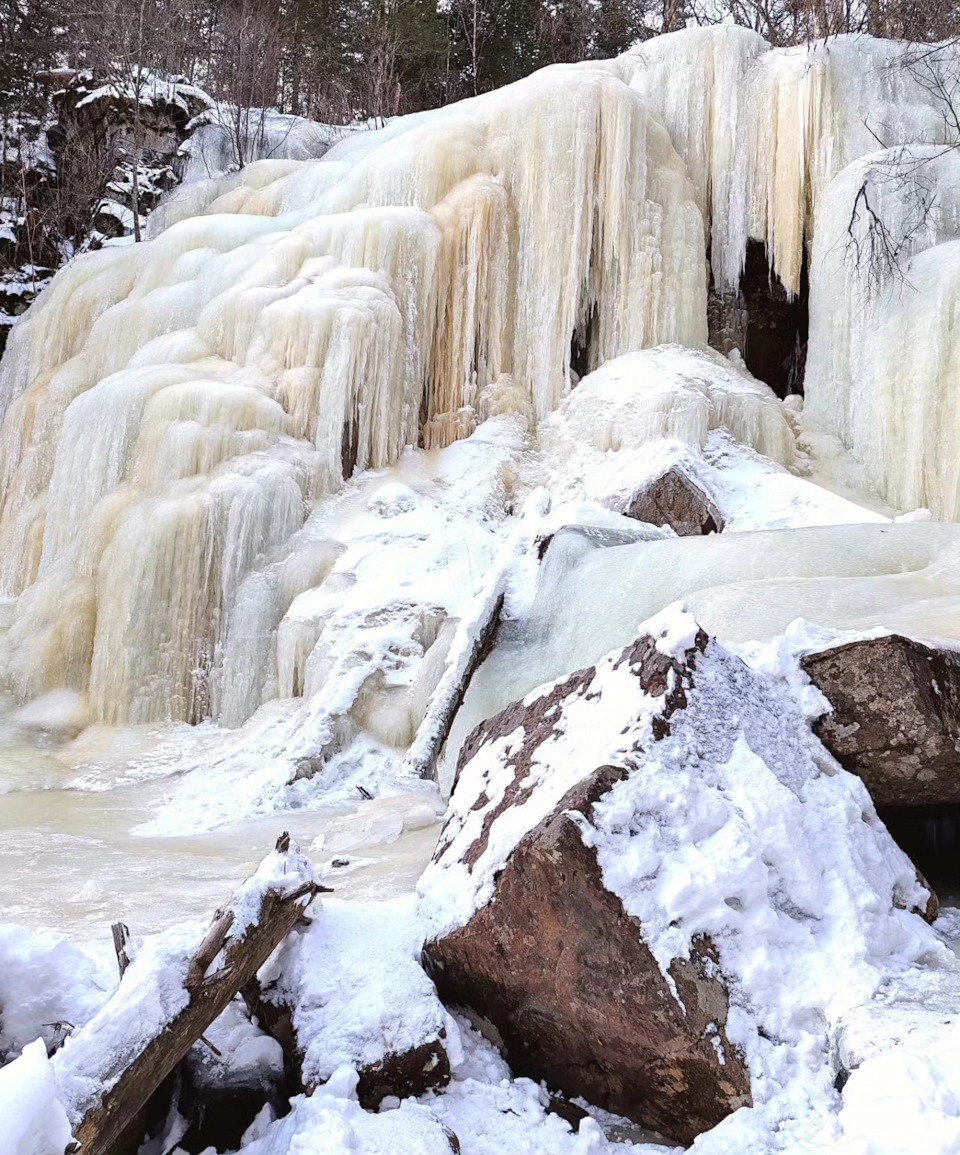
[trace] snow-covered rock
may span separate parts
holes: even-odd
[[[704,634],[690,615],[674,608],[646,624],[638,641],[591,667],[541,688],[479,728],[464,747],[444,834],[420,885],[430,935],[424,952],[442,997],[469,1006],[498,1032],[515,1069],[688,1140],[750,1097],[761,1117],[788,1080],[808,1089],[833,1081],[830,1037],[841,1014],[869,999],[884,967],[902,968],[939,945],[928,927],[904,907],[923,908],[928,898],[910,862],[880,823],[861,781],[841,770],[815,738],[787,686],[750,668]],[[748,1069],[749,1087],[736,1077]]]
[[[358,1074],[356,1092],[362,1106],[375,1110],[386,1097],[405,1098],[445,1084],[451,1071],[445,1043],[450,1019],[418,961],[421,942],[413,896],[383,903],[328,904],[319,918],[291,937],[260,972],[257,1010],[260,1023],[285,1043],[289,1068],[308,1094],[328,1081],[338,1069],[351,1064]]]
[[[643,522],[658,525],[668,525],[680,536],[696,535],[722,531],[724,527],[723,516],[700,487],[680,465],[672,465],[632,494],[626,510],[627,515]]]
[[[710,431],[723,427],[739,442],[788,467],[794,460],[795,445],[792,430],[774,390],[714,351],[662,345],[616,356],[583,378],[539,428],[539,444],[544,453],[564,465],[565,473],[576,474],[577,459],[584,455],[639,448],[656,441],[673,439],[698,448],[706,443]]]

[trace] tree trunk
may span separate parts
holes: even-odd
[[[185,961],[187,1003],[164,1027],[144,1044],[135,1045],[118,1059],[106,1055],[102,1073],[83,1069],[84,1076],[95,1075],[102,1090],[87,1103],[76,1106],[81,1118],[74,1135],[80,1146],[78,1155],[111,1155],[126,1130],[155,1091],[238,992],[250,981],[279,943],[300,920],[313,897],[321,890],[306,859],[290,849],[289,836],[283,835],[275,853],[285,857],[271,869],[269,878],[283,877],[283,883],[270,882],[263,887],[254,921],[235,937],[230,934],[239,910],[248,908],[249,902],[242,889],[226,907],[217,912],[204,938]],[[152,983],[154,976],[148,969],[138,969],[135,960],[126,968],[118,991],[95,1018],[56,1057],[69,1074],[71,1050],[83,1045],[83,1035],[95,1040],[106,1022],[118,1026],[136,1001],[136,985]],[[219,957],[219,964],[208,973]]]

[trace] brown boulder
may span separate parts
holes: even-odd
[[[674,465],[646,484],[631,497],[624,511],[626,516],[652,524],[670,526],[680,536],[695,536],[723,531],[724,520],[717,507],[698,484],[689,477],[684,470]]]
[[[845,768],[863,779],[877,807],[954,806],[960,802],[960,653],[932,648],[902,636],[892,635],[855,642],[803,657],[802,667],[834,708],[815,723],[815,730],[823,743]]]
[[[441,840],[419,883],[420,915],[427,930],[423,961],[445,1003],[462,1007],[520,1075],[545,1081],[550,1091],[595,1104],[685,1144],[751,1100],[751,1079],[792,1058],[795,1041],[783,1022],[823,1023],[822,1053],[829,1068],[829,1024],[824,1014],[859,979],[852,958],[882,957],[903,909],[923,909],[931,896],[876,815],[862,782],[836,770],[786,681],[748,665],[704,634],[690,614],[674,605],[646,624],[644,636],[588,667],[533,691],[478,727],[464,744]],[[812,966],[824,977],[817,985],[804,982]]]
[[[750,1077],[741,1056],[725,1035],[728,995],[714,946],[707,936],[694,939],[689,960],[673,959],[667,980],[642,938],[639,923],[604,884],[596,854],[580,830],[591,821],[594,805],[628,774],[627,768],[603,765],[585,775],[516,846],[496,881],[496,900],[477,910],[467,924],[427,942],[423,962],[445,1003],[463,1007],[502,1047],[515,1072],[540,1080],[570,1097],[579,1096],[687,1144],[750,1099]],[[527,704],[518,702],[476,729],[461,751],[461,770],[479,750],[523,728],[523,739],[511,762],[514,776],[499,802],[485,814],[482,829],[463,860],[472,869],[484,853],[496,818],[529,800],[531,761],[556,732],[565,701],[588,694],[596,671],[590,667],[560,682]],[[684,708],[690,680],[673,659],[658,651],[654,638],[645,636],[624,651],[620,661],[661,704],[652,722],[655,739],[669,734],[671,714]],[[490,800],[481,792],[473,809],[482,809]],[[702,651],[708,641],[701,631],[695,644]],[[442,837],[435,861],[448,846]]]
[[[467,926],[427,945],[424,962],[445,1002],[463,1007],[494,1026],[514,1071],[545,1082],[573,1097],[580,1096],[686,1143],[750,1100],[748,1072],[724,1033],[728,999],[709,940],[702,940],[688,962],[674,961],[671,971],[685,1014],[619,899],[604,887],[594,851],[584,845],[572,811],[589,818],[593,805],[625,772],[604,766],[564,797],[553,813],[519,844],[498,882],[497,901],[481,909]],[[712,1038],[722,1047],[726,1062],[721,1066]],[[683,1115],[678,1117],[677,1098],[683,1098]]]

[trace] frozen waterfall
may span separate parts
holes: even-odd
[[[750,31],[731,27],[691,30],[657,38],[615,61],[552,67],[506,89],[346,138],[319,161],[261,160],[224,179],[187,184],[162,210],[151,241],[82,256],[64,270],[14,331],[0,370],[0,587],[13,621],[2,642],[6,679],[21,701],[65,687],[86,698],[92,718],[112,723],[213,718],[237,726],[266,701],[321,685],[329,666],[306,653],[319,642],[319,602],[338,605],[343,528],[335,519],[316,534],[317,512],[354,472],[387,468],[411,445],[435,451],[469,435],[489,417],[513,414],[544,429],[541,452],[572,452],[551,442],[549,420],[578,377],[622,355],[670,342],[698,351],[706,346],[707,253],[718,289],[737,285],[748,237],[764,242],[774,273],[795,293],[812,243],[810,414],[868,460],[874,487],[898,508],[926,504],[946,517],[960,509],[957,466],[941,448],[958,415],[956,164],[934,96],[903,64],[904,46],[850,36],[801,49],[773,50]],[[862,312],[857,277],[837,255],[836,233],[849,214],[850,189],[880,130],[891,143],[936,150],[936,227],[910,250],[910,300],[887,296]],[[618,446],[669,435],[698,445],[718,425],[789,468],[796,458],[790,420],[762,383],[715,393],[685,372],[648,375],[617,420],[641,424],[615,433]],[[599,415],[575,391],[570,411],[574,441]],[[442,632],[432,608],[414,610],[424,652]],[[894,369],[899,349],[919,344],[923,350],[903,375]],[[405,714],[386,731],[406,735],[412,722]],[[896,216],[896,189],[884,201]]]

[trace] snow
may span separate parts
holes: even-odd
[[[559,1116],[546,1110],[548,1097],[543,1087],[526,1078],[514,1078],[495,1048],[462,1019],[459,1023],[462,1055],[453,1065],[452,1082],[443,1092],[420,1099],[441,1122],[457,1135],[464,1155],[572,1155],[625,1155],[632,1151],[645,1155],[677,1155],[679,1149],[658,1143],[639,1128],[596,1109],[575,1130]],[[608,1129],[617,1137],[607,1138],[604,1129]]]
[[[361,126],[337,126],[320,123],[301,117],[261,108],[240,109],[233,105],[211,102],[212,107],[196,116],[187,126],[189,135],[180,152],[187,158],[183,170],[181,187],[200,181],[209,181],[208,189],[213,190],[213,179],[231,172],[245,164],[264,159],[303,161],[320,158],[336,142]],[[183,203],[172,209],[169,200],[150,227],[150,235],[155,236],[182,214]],[[195,189],[188,194],[176,193],[172,201],[188,195],[191,206],[197,205]],[[243,156],[238,156],[237,134],[242,138]]]
[[[960,969],[947,970],[915,969],[884,984],[874,1001],[844,1017],[839,1034],[839,1056],[851,1075],[844,1087],[840,1119],[849,1149],[874,1155],[912,1155],[915,1151],[947,1152],[956,1149],[960,1119],[960,1105],[957,1098],[957,1076],[960,1071],[960,1045],[957,1033],[957,1013],[960,1002]],[[943,918],[943,933],[955,939],[957,930]]]
[[[258,1086],[273,1089],[281,1085],[284,1078],[283,1050],[279,1043],[252,1022],[240,998],[235,998],[204,1033],[204,1037],[220,1054],[215,1053],[209,1046],[201,1042],[195,1043],[188,1055],[192,1083],[206,1087],[243,1087]]]
[[[100,1008],[116,981],[115,975],[108,974],[90,957],[67,939],[50,932],[38,932],[5,922],[0,928],[0,1061],[8,1061],[38,1038],[51,1050],[70,1033],[81,1028]]]
[[[444,760],[445,778],[450,778],[462,742],[476,724],[542,683],[596,662],[603,654],[633,638],[638,624],[681,597],[705,628],[726,643],[767,641],[783,633],[798,616],[819,626],[861,632],[878,627],[939,644],[960,644],[956,557],[960,544],[960,527],[937,522],[873,523],[865,510],[863,524],[810,526],[642,541],[630,544],[570,533],[558,534],[534,579],[533,593],[513,600],[515,623],[474,677],[454,727]],[[845,513],[841,499],[827,501],[827,520]],[[797,506],[803,516],[811,509]]]
[[[21,1056],[7,1066],[0,1068],[0,1115],[4,1124],[0,1131],[0,1155],[48,1155],[64,1151],[72,1140],[70,1124],[58,1094],[56,1078],[42,1041],[38,1039],[25,1047]]]
[[[402,769],[424,777],[432,751],[438,755],[443,734],[443,718],[451,719],[463,690],[470,666],[478,661],[481,651],[484,629],[496,628],[498,607],[502,605],[512,572],[524,554],[530,553],[542,524],[544,495],[539,489],[528,497],[521,516],[503,543],[479,591],[459,622],[451,640],[443,672],[438,680],[423,720],[407,751]]]
[[[294,1099],[290,1114],[266,1128],[263,1137],[243,1146],[244,1155],[290,1155],[308,1150],[313,1155],[394,1155],[398,1150],[410,1155],[449,1155],[450,1145],[442,1127],[429,1111],[417,1103],[405,1101],[397,1109],[386,1114],[372,1114],[364,1111],[354,1099],[321,1086],[310,1098],[300,1096]],[[355,1086],[356,1076],[348,1067],[347,1076],[352,1074]]]
[[[199,944],[206,929],[201,923],[182,925],[142,941],[111,1000],[56,1052],[52,1061],[61,1100],[73,1125],[77,1124],[87,1108],[99,1102],[103,1094],[113,1086],[133,1057],[187,1006],[189,999],[185,984],[190,956]]]
[[[407,454],[395,469],[361,476],[336,499],[323,503],[278,562],[249,574],[239,589],[235,609],[223,632],[222,673],[214,683],[213,708],[226,725],[243,725],[212,755],[205,749],[141,832],[165,835],[212,828],[246,817],[296,807],[356,799],[358,785],[377,795],[424,791],[423,783],[402,768],[403,756],[426,712],[428,699],[440,679],[459,623],[493,564],[524,439],[516,418],[493,418],[471,438],[431,454]]]
[[[401,1054],[449,1035],[454,1054],[458,1032],[418,962],[422,937],[417,921],[414,895],[386,902],[369,903],[325,901],[323,914],[301,932],[291,936],[258,974],[267,1002],[291,1004],[299,1048],[302,1052],[304,1086],[326,1082],[341,1066],[369,1067],[392,1054]]]
[[[301,853],[296,843],[291,843],[287,850],[275,849],[264,858],[253,873],[236,890],[230,902],[234,917],[227,936],[226,943],[244,938],[248,929],[256,924],[265,896],[269,891],[281,896],[292,894],[306,883],[319,883],[318,878],[309,860]]]

